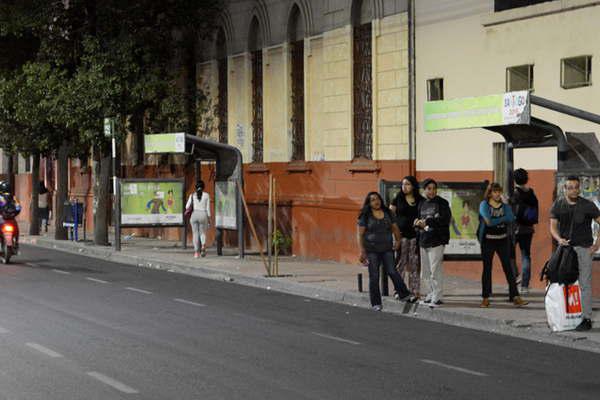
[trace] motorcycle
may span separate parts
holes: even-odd
[[[0,238],[1,260],[3,264],[9,264],[12,256],[18,254],[18,227],[15,220],[10,220],[4,219],[0,226]]]

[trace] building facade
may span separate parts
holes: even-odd
[[[396,181],[411,173],[419,178],[432,177],[442,182],[481,182],[501,175],[497,149],[502,137],[483,128],[432,133],[424,132],[424,105],[426,101],[497,94],[514,90],[530,90],[533,94],[596,113],[600,93],[592,78],[600,55],[593,39],[597,36],[600,17],[600,1],[585,0],[244,0],[227,2],[214,37],[198,47],[197,80],[206,96],[197,134],[238,147],[244,156],[245,194],[260,234],[265,239],[269,173],[277,179],[279,204],[278,229],[292,239],[292,253],[304,258],[356,262],[356,216],[368,191],[378,190],[381,180]],[[514,166],[529,169],[532,183],[541,201],[540,223],[533,247],[534,275],[552,251],[547,227],[548,211],[555,194],[557,159],[556,148],[516,149]],[[146,165],[135,165],[134,149],[123,157],[127,177],[185,175],[191,188],[195,171],[176,162],[161,167],[154,156],[146,157]],[[597,132],[594,124],[533,106],[531,114],[560,126],[566,132]],[[90,202],[90,177],[73,170],[70,176],[74,194],[81,193]],[[480,273],[479,262],[448,262],[448,268],[476,278]],[[211,166],[204,166],[201,173],[211,188]],[[247,235],[252,248],[258,245]],[[411,80],[411,65],[415,72]]]
[[[282,208],[281,229],[293,239],[293,254],[304,257],[355,262],[356,256],[355,234],[357,213],[368,191],[377,190],[380,179],[399,179],[415,170],[410,156],[408,69],[408,2],[399,0],[257,1],[228,1],[214,42],[203,44],[198,67],[199,84],[210,99],[206,103],[214,105],[214,114],[206,117],[212,124],[199,124],[208,128],[203,134],[238,147],[244,156],[246,195],[259,220],[265,216],[268,191],[268,176],[272,173],[277,181]]]
[[[500,135],[484,129],[459,130],[431,133],[423,129],[425,101],[489,95],[515,90],[529,90],[532,94],[594,113],[599,113],[600,88],[592,79],[592,70],[599,68],[600,50],[589,38],[598,36],[599,2],[563,0],[550,1],[434,0],[418,0],[416,4],[416,101],[417,144],[416,165],[419,177],[432,176],[442,181],[469,182],[490,179],[502,174],[497,170],[502,164],[494,154],[494,143],[505,142]],[[552,243],[549,231],[549,208],[555,196],[557,164],[557,148],[515,149],[515,168],[525,168],[530,172],[531,182],[541,202],[540,215],[532,250],[533,260],[532,277],[536,277],[550,254]],[[532,105],[532,115],[559,126],[565,132],[584,132],[594,136],[600,130],[598,125]],[[480,273],[479,269],[473,268],[470,273],[474,278]],[[457,268],[467,269],[465,262]]]

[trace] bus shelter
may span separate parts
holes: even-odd
[[[236,147],[183,133],[167,133],[145,135],[145,154],[189,154],[196,163],[196,179],[200,178],[200,161],[214,161],[216,166],[215,177],[215,220],[217,248],[218,255],[222,255],[224,230],[237,231],[239,257],[243,258],[245,253],[244,242],[244,226],[241,191],[243,187],[243,161],[241,152]],[[184,220],[185,189],[185,177],[166,179],[120,179],[117,189],[115,244],[115,249],[120,250],[120,235],[121,227],[184,227],[183,244],[185,248],[187,237],[187,225]]]
[[[557,184],[566,174],[584,176],[596,170],[596,175],[588,177],[598,180],[599,201],[600,199],[600,145],[594,133],[565,133],[559,126],[531,115],[531,106],[535,105],[580,119],[600,124],[600,115],[592,113],[530,94],[528,90],[495,95],[426,102],[424,109],[424,124],[426,132],[432,132],[458,129],[481,128],[500,134],[505,139],[506,182],[503,182],[510,194],[514,189],[513,175],[514,163],[514,150],[524,148],[557,147]]]

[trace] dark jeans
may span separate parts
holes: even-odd
[[[395,268],[395,261],[393,251],[389,251],[387,252],[368,252],[367,254],[369,274],[369,286],[371,305],[373,306],[382,304],[379,282],[380,275],[379,268],[381,264],[392,281],[396,292],[401,298],[410,294],[410,293],[401,277]]]
[[[492,292],[492,270],[494,253],[497,253],[500,259],[509,287],[509,297],[511,301],[517,296],[519,295],[516,283],[515,275],[510,262],[510,243],[508,238],[504,239],[484,239],[481,244],[482,257],[483,261],[482,286],[482,298],[489,298]]]
[[[529,285],[531,274],[531,249],[533,233],[528,234],[522,234],[516,235],[515,240],[519,247],[521,252],[522,270],[522,277],[521,286],[527,288],[529,287]]]

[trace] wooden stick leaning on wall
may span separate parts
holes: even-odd
[[[262,243],[258,237],[251,215],[250,215],[248,206],[246,201],[244,192],[242,187],[239,181],[237,181],[238,191],[239,189],[244,208],[248,221],[252,233],[256,241],[258,242],[260,255],[264,265],[266,271],[268,276],[270,273],[268,266],[267,261],[264,255],[262,247]]]
[[[273,208],[274,181],[272,174],[269,174],[269,195],[268,202],[267,241],[268,272],[269,271],[268,275],[271,276],[273,271]]]
[[[273,214],[274,238],[276,239],[274,242],[274,251],[275,255],[274,266],[274,276],[279,276],[279,240],[280,238],[278,233],[277,222],[277,182],[275,178],[273,180]]]

